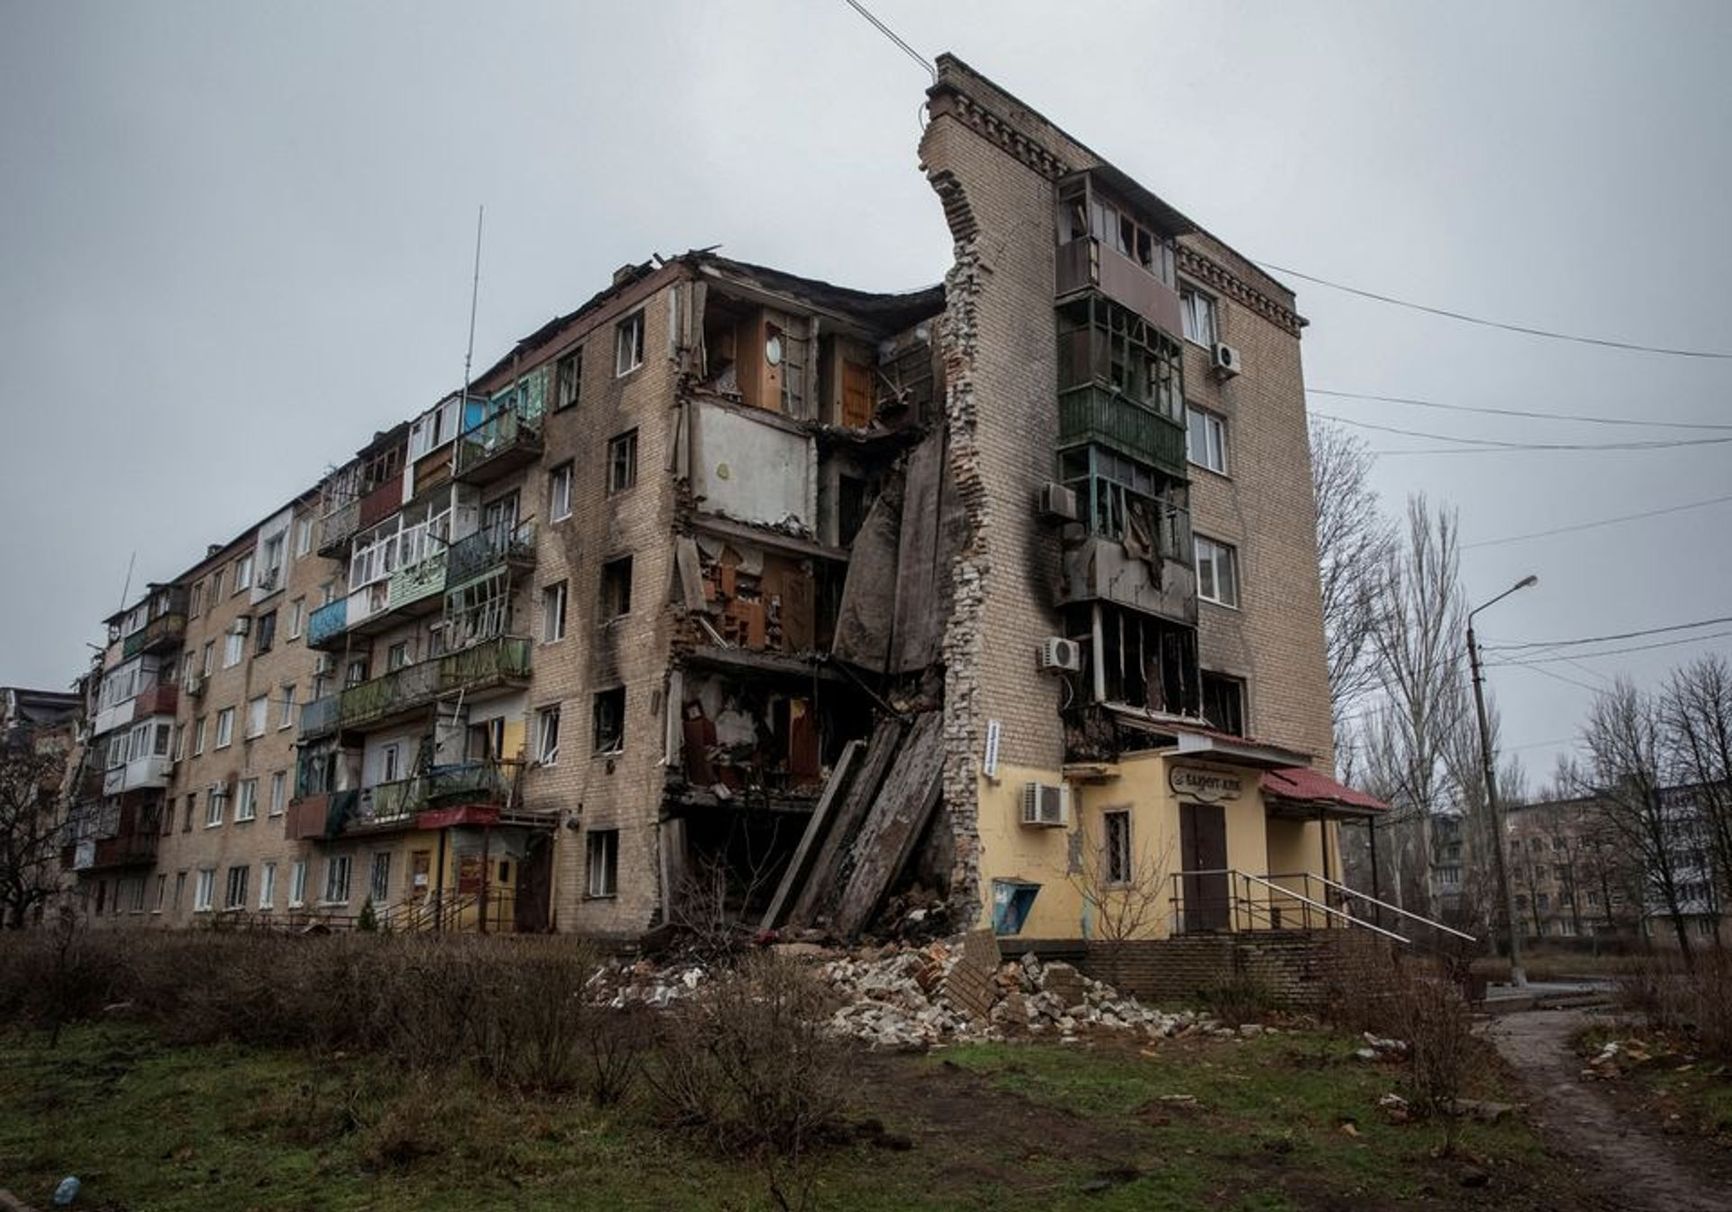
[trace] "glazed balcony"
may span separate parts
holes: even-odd
[[[175,609],[152,620],[143,628],[124,639],[122,646],[122,659],[129,659],[142,653],[153,652],[180,647],[184,640],[187,620],[184,604]]]
[[[464,433],[458,440],[455,459],[455,473],[458,480],[485,486],[540,458],[544,448],[540,417],[526,417],[514,407],[507,407],[494,413]]]
[[[472,692],[500,685],[524,681],[529,677],[531,644],[527,638],[503,636],[489,639],[465,648],[401,668],[344,690],[339,697],[338,726],[345,729],[373,725],[424,708],[440,697],[461,691]]]
[[[453,543],[449,549],[445,585],[454,588],[464,584],[504,563],[520,568],[533,567],[536,559],[536,527],[534,521],[525,521],[510,529],[499,527],[487,527]]]
[[[318,609],[309,616],[306,637],[308,648],[324,651],[340,651],[350,635],[369,636],[384,630],[403,619],[437,612],[446,586],[447,550],[441,549],[428,557],[398,569],[385,579],[375,582]]]
[[[328,558],[338,558],[345,552],[350,541],[360,528],[360,501],[354,498],[325,514],[320,521],[319,554]]]
[[[136,695],[134,702],[134,718],[141,718],[154,715],[175,715],[178,708],[179,688],[176,684],[159,682]]]
[[[1092,237],[1082,237],[1060,246],[1057,250],[1055,296],[1062,299],[1084,290],[1094,289],[1153,323],[1174,338],[1182,336],[1181,306],[1178,292],[1148,269],[1115,249]]]
[[[402,508],[403,475],[401,471],[382,482],[359,500],[358,530],[367,530],[388,518]]]
[[[1060,448],[1095,443],[1170,472],[1182,479],[1186,474],[1185,427],[1156,410],[1134,402],[1120,394],[1094,384],[1060,392],[1059,399]]]
[[[104,773],[103,791],[105,795],[112,796],[140,789],[161,789],[167,786],[172,776],[174,762],[172,757],[165,754],[143,756],[111,768]]]

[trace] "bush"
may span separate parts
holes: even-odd
[[[1480,1062],[1487,1045],[1473,1034],[1471,1013],[1457,985],[1430,975],[1409,980],[1402,996],[1402,1036],[1408,1044],[1408,1082],[1414,1105],[1429,1115],[1440,1116],[1445,1126],[1445,1152],[1453,1146],[1456,1104],[1464,1092],[1469,1075]]]
[[[1718,1062],[1732,1062],[1732,955],[1718,950],[1697,953],[1692,970],[1685,970],[1677,956],[1663,954],[1646,957],[1644,962],[1622,973],[1616,981],[1616,995],[1620,1007],[1641,1017],[1651,1029],[1688,1034],[1701,1054]]]
[[[1279,1006],[1279,999],[1271,986],[1261,973],[1250,969],[1243,969],[1199,990],[1199,997],[1206,1010],[1216,1018],[1231,1026],[1260,1021]]]

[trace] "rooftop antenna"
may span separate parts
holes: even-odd
[[[123,591],[120,603],[120,608],[125,609],[130,592],[130,582],[134,571],[136,559],[136,550],[134,550],[129,557],[127,570],[123,584]]]
[[[463,386],[460,409],[467,409],[478,298],[479,272],[481,251],[484,205],[478,205],[477,226],[472,287],[471,310],[469,325],[468,342],[466,350]]]

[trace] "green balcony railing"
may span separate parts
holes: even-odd
[[[543,447],[541,418],[526,416],[515,407],[506,407],[495,412],[461,435],[457,443],[455,471],[459,478],[475,475],[479,469],[497,459],[502,463],[524,461],[539,456]],[[501,456],[516,456],[509,460]]]
[[[532,564],[536,555],[536,524],[532,521],[524,521],[512,527],[487,526],[453,543],[448,550],[445,588],[457,588],[506,560]]]
[[[422,706],[442,695],[529,676],[531,644],[527,638],[503,636],[485,640],[469,647],[395,670],[344,690],[340,696],[339,719],[341,727],[355,727],[399,712]]]
[[[421,811],[455,803],[482,803],[502,806],[510,804],[523,763],[512,761],[467,762],[438,767],[429,772],[361,789],[345,825],[383,827],[407,822]]]
[[[1098,386],[1087,386],[1062,392],[1059,397],[1060,447],[1095,442],[1183,477],[1186,471],[1184,428],[1159,413]]]

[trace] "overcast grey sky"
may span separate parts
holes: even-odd
[[[488,207],[477,362],[594,292],[620,263],[717,243],[729,255],[865,288],[902,289],[938,280],[950,253],[937,202],[915,167],[924,74],[838,0],[713,3],[0,3],[0,391],[9,425],[0,478],[0,683],[65,684],[120,598],[130,555],[142,580],[169,577],[303,488],[382,426],[425,407],[461,377],[475,205]],[[1249,255],[1334,280],[1494,318],[1641,342],[1732,350],[1726,196],[1732,187],[1732,5],[1698,4],[1077,4],[876,2],[876,10],[926,55],[955,51]],[[1476,329],[1298,283],[1308,383],[1316,387],[1534,410],[1726,423],[1732,364],[1611,351]],[[1490,642],[1591,636],[1732,613],[1728,504],[1549,540],[1468,549],[1463,569],[1476,602],[1532,570],[1542,583],[1481,617]],[[1388,455],[1375,479],[1390,508],[1420,490],[1459,506],[1468,543],[1732,493],[1732,445],[1650,451]],[[1492,674],[1509,742],[1543,776],[1600,679],[1624,670],[1643,681],[1724,640]],[[1312,407],[1374,423],[1481,438],[1564,441],[1688,435],[1468,415],[1317,398]],[[1381,451],[1440,445],[1370,434]]]

